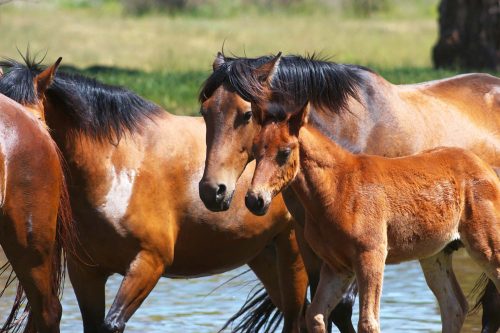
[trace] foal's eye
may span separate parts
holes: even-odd
[[[252,117],[252,111],[248,111],[243,114],[243,119],[245,122],[249,122]]]
[[[285,148],[279,150],[276,158],[278,163],[281,165],[285,164],[287,161],[291,153],[291,149],[289,148]]]

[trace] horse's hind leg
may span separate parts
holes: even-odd
[[[165,270],[165,263],[160,255],[148,251],[142,250],[137,255],[131,264],[123,280],[113,303],[105,319],[103,332],[120,333],[124,331],[126,323],[141,304],[157,283]]]
[[[62,311],[57,292],[54,287],[53,264],[55,229],[55,217],[53,221],[54,230],[48,227],[51,225],[46,223],[46,219],[43,220],[31,217],[30,223],[34,226],[46,226],[45,230],[39,229],[36,235],[28,235],[25,227],[26,224],[24,219],[20,219],[15,228],[9,227],[3,230],[6,232],[0,241],[5,253],[25,291],[31,310],[37,331],[41,333],[58,333],[60,320]],[[12,221],[4,221],[12,226]]]
[[[436,297],[439,304],[442,322],[442,333],[459,333],[461,329],[467,313],[468,307],[466,299],[459,285],[452,268],[452,255],[443,251],[431,257],[425,259],[421,259],[420,263],[424,273],[426,281],[428,285]]]
[[[83,321],[84,333],[91,333],[98,332],[104,323],[105,309],[105,285],[109,275],[102,272],[98,269],[90,264],[81,263],[78,259],[71,257],[68,260],[68,270],[70,279],[78,302]]]

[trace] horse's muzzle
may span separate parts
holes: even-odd
[[[203,202],[207,209],[216,212],[225,211],[229,209],[234,191],[230,193],[228,193],[226,184],[215,184],[202,180],[199,183],[199,192],[200,198]]]

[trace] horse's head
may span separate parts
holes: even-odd
[[[8,60],[0,63],[0,67],[5,65],[7,72],[0,74],[0,92],[17,101],[23,105],[23,106],[46,126],[45,117],[45,111],[46,91],[52,83],[62,58],[60,58],[51,66],[40,72],[36,63],[31,64],[30,60],[26,58],[29,66],[22,65],[12,60]]]
[[[45,92],[52,84],[58,68],[63,57],[59,57],[53,65],[49,67],[44,70],[39,74],[34,77],[33,81],[34,89],[36,93],[37,97],[37,101],[33,104],[25,105],[26,108],[35,115],[35,117],[42,121],[46,125],[45,116],[45,107],[44,107],[46,99]]]
[[[263,103],[256,111],[262,114],[263,125],[260,132],[254,141],[253,153],[257,162],[252,182],[245,199],[245,203],[248,209],[253,213],[257,215],[265,215],[273,198],[292,182],[295,178],[299,170],[299,145],[298,136],[300,128],[307,122],[310,108],[308,103],[303,107],[291,113],[290,110],[285,111],[281,105],[272,103],[264,105]]]
[[[236,184],[245,167],[253,158],[251,152],[253,139],[261,128],[253,118],[250,103],[240,96],[223,77],[226,64],[224,56],[219,52],[213,64],[214,73],[211,77],[213,82],[206,81],[204,90],[210,91],[207,97],[204,92],[200,95],[201,111],[207,127],[206,137],[207,151],[203,177],[199,183],[199,194],[206,207],[213,211],[223,211],[229,208]]]

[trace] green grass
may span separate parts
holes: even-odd
[[[279,52],[300,54],[319,52],[326,56],[332,56],[335,61],[365,65],[373,68],[393,83],[419,82],[449,76],[457,73],[452,71],[433,71],[430,57],[431,49],[437,35],[437,23],[434,18],[417,14],[415,19],[397,13],[406,7],[394,7],[387,13],[365,19],[335,14],[330,11],[300,14],[278,13],[260,15],[249,13],[241,13],[235,16],[217,18],[188,15],[152,15],[137,17],[123,15],[114,1],[104,0],[102,6],[69,8],[52,1],[45,3],[20,2],[0,7],[0,55],[19,59],[15,46],[24,51],[29,43],[32,50],[40,50],[42,55],[47,52],[45,63],[49,64],[61,55],[64,64],[108,83],[122,85],[178,114],[196,114],[198,109],[197,94],[200,86],[210,73],[213,58],[224,42],[226,51],[241,55],[255,56]],[[429,0],[419,1],[429,7]]]

